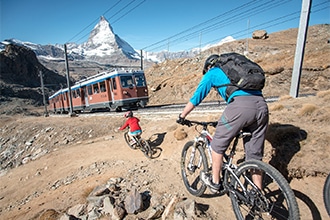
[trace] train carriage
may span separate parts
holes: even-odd
[[[88,111],[88,112],[101,109],[106,109],[120,111],[124,108],[132,108],[145,107],[149,100],[147,84],[145,76],[143,71],[124,71],[126,70],[119,71],[115,70],[110,72],[104,72],[78,82],[73,86],[71,87],[72,103],[72,108],[74,112]],[[69,112],[70,108],[69,101],[68,89],[57,91],[54,95],[49,97],[49,109],[55,113]]]
[[[51,96],[49,98],[49,111],[52,111],[58,113],[65,113],[69,111],[69,106],[70,108],[68,94],[68,89],[61,89]]]

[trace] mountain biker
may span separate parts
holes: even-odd
[[[133,112],[131,111],[129,111],[124,114],[125,119],[126,118],[127,118],[126,122],[119,128],[117,129],[122,130],[123,130],[127,127],[129,127],[129,131],[128,133],[133,143],[134,139],[133,136],[137,136],[141,134],[142,132],[142,130],[139,124],[139,122],[140,120],[136,117],[133,116]]]
[[[222,168],[224,154],[232,140],[237,135],[240,130],[251,132],[252,135],[243,139],[246,160],[254,159],[258,160],[262,160],[264,149],[265,136],[268,125],[269,118],[268,107],[262,95],[262,91],[250,90],[237,90],[226,99],[226,86],[222,87],[217,87],[216,90],[227,103],[227,106],[219,119],[213,139],[211,143],[212,153],[212,174],[202,172],[200,176],[202,180],[214,194],[222,187],[220,180],[220,172]],[[212,87],[230,83],[229,79],[220,67],[215,65],[215,60],[220,56],[216,55],[211,55],[206,59],[203,70],[203,76],[195,92],[177,119],[177,123],[181,124],[185,124],[185,119],[192,110],[201,103],[204,98],[208,95]],[[261,173],[254,172],[252,176],[254,182],[261,190],[262,180]]]

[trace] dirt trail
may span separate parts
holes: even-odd
[[[161,135],[162,139],[157,141],[157,146],[162,149],[161,155],[157,158],[149,160],[139,151],[128,148],[123,138],[123,133],[110,129],[108,134],[84,140],[71,145],[57,147],[43,157],[19,167],[12,169],[0,177],[1,184],[0,205],[1,209],[0,219],[33,219],[48,208],[63,212],[73,205],[86,202],[86,198],[93,188],[104,183],[112,177],[125,177],[129,170],[136,169],[137,173],[142,167],[150,178],[149,189],[154,196],[166,194],[170,196],[178,195],[182,198],[186,197],[194,199],[197,203],[202,204],[206,207],[206,212],[214,219],[235,219],[228,196],[209,198],[197,198],[190,195],[185,189],[181,179],[179,162],[182,148],[185,142],[193,138],[195,131],[185,128],[189,138],[179,141],[174,138],[174,131],[178,126],[175,122],[176,114],[160,117],[153,117],[149,115],[139,115],[144,129],[143,137],[152,139]],[[322,196],[323,184],[326,178],[321,176],[304,178],[299,180],[295,179],[291,182],[291,186],[295,191],[299,205],[302,219],[327,219]],[[121,116],[112,117],[106,116],[92,118],[82,117],[75,119],[64,119],[64,122],[59,122],[59,117],[52,117],[46,118],[37,118],[38,123],[44,123],[45,127],[56,124],[67,123],[65,120],[69,120],[77,126],[90,123],[91,126],[98,126],[101,120],[105,123],[112,122],[111,128],[116,128],[123,120]],[[197,119],[208,120],[212,117],[192,113],[190,119]],[[37,119],[30,117],[18,119],[19,123],[31,123]],[[144,178],[145,174],[141,173],[136,176]],[[137,217],[132,216],[132,220]],[[139,216],[143,216],[142,212]]]

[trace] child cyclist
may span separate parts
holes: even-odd
[[[128,133],[131,138],[131,144],[134,144],[134,140],[133,136],[137,136],[141,134],[142,132],[142,130],[139,124],[139,122],[140,120],[136,117],[133,116],[133,112],[131,111],[129,111],[124,114],[125,119],[126,118],[127,118],[126,122],[119,128],[117,129],[122,130],[123,130],[127,127],[129,127],[129,131]]]

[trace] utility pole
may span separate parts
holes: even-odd
[[[44,110],[44,116],[47,117],[49,116],[47,108],[47,105],[45,97],[44,87],[43,76],[42,71],[39,71],[40,78],[42,91],[43,98]]]
[[[249,35],[250,23],[250,19],[248,19],[247,24],[247,31],[246,46],[246,54],[250,53],[249,52]]]
[[[65,43],[64,45],[65,59],[66,75],[67,80],[68,92],[70,108],[69,116],[74,116],[75,114],[73,112],[72,96],[71,89],[69,73],[69,69],[67,53],[67,47]]]
[[[200,32],[199,39],[199,56],[201,59],[201,54],[202,50],[201,46],[202,38],[202,32]]]
[[[300,80],[305,47],[306,40],[308,28],[308,26],[310,11],[312,0],[302,0],[302,7],[301,11],[299,27],[297,39],[295,57],[291,83],[290,94],[292,97],[296,98],[298,97]]]
[[[143,70],[143,50],[140,50],[141,64],[141,70]]]

